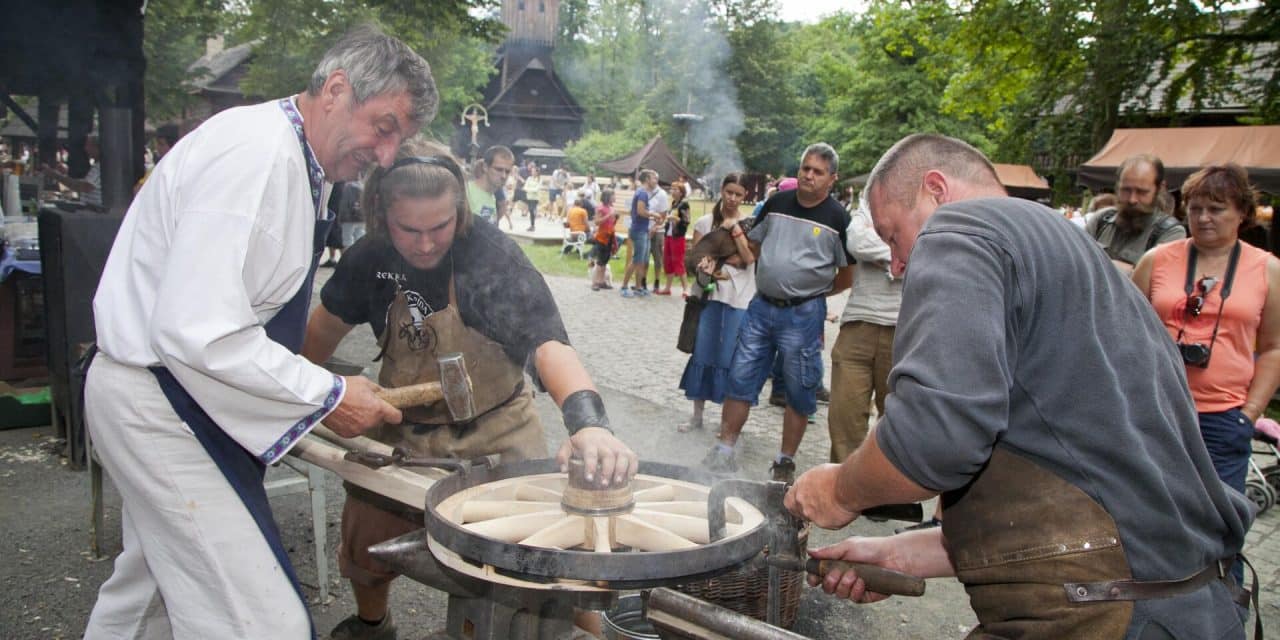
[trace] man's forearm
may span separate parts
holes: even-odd
[[[920,486],[905,476],[889,461],[880,448],[874,429],[862,444],[841,466],[836,486],[836,501],[847,510],[859,512],[871,507],[887,504],[918,502],[933,497],[937,493]]]
[[[545,343],[538,347],[534,355],[535,366],[543,385],[557,406],[561,405],[566,397],[575,392],[583,390],[596,390],[589,376],[572,346],[553,340]]]

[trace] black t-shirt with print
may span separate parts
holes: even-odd
[[[326,309],[347,324],[356,325],[368,323],[378,337],[384,332],[389,305],[394,299],[397,282],[405,289],[408,299],[426,316],[447,306],[449,274],[453,271],[459,310],[464,323],[499,344],[516,366],[530,367],[533,353],[539,346],[549,341],[569,342],[560,314],[546,282],[515,243],[494,225],[473,218],[468,234],[455,240],[450,252],[436,269],[425,271],[416,269],[403,260],[388,240],[365,235],[344,253],[332,276],[321,290],[321,301]]]

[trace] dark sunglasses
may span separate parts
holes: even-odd
[[[1195,292],[1187,297],[1186,306],[1186,312],[1189,317],[1196,318],[1201,314],[1207,297],[1218,284],[1218,280],[1213,276],[1203,276],[1197,283]]]

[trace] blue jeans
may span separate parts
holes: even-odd
[[[647,231],[640,232],[630,231],[628,235],[633,244],[631,260],[632,264],[642,264],[647,266],[650,252],[649,237]]]
[[[824,298],[819,297],[793,307],[776,307],[758,296],[751,301],[739,333],[738,343],[731,368],[727,397],[755,404],[765,380],[771,372],[775,358],[779,355],[783,363],[785,393],[788,406],[802,415],[812,415],[817,409],[816,392],[823,376],[822,347],[822,333],[826,307]]]
[[[1198,414],[1202,436],[1212,460],[1215,470],[1224,483],[1242,493],[1244,492],[1249,460],[1251,455],[1254,425],[1238,408],[1220,412]]]

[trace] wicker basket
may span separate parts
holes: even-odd
[[[741,568],[708,580],[684,584],[675,587],[678,591],[762,621],[767,621],[768,605],[768,569],[763,562],[753,560]],[[780,609],[780,627],[790,629],[795,622],[805,583],[805,572],[782,570],[781,575],[781,587],[782,603]],[[808,527],[800,535],[800,558],[806,557]],[[662,632],[662,637],[678,639],[683,637]],[[768,552],[762,552],[761,557],[765,556]]]

